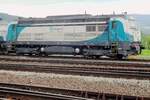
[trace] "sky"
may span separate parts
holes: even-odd
[[[8,14],[20,16],[25,17],[44,17],[52,15],[59,15],[78,14],[84,14],[86,10],[86,13],[95,15],[106,14],[112,14],[114,11],[116,14],[120,14],[124,12],[128,12],[130,14],[150,14],[150,0],[0,0],[0,12],[3,13],[8,13]]]

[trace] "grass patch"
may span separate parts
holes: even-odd
[[[150,60],[150,50],[146,49],[141,51],[143,52],[139,55],[133,56],[135,55],[129,56],[129,59],[141,59]]]
[[[139,55],[134,58],[138,59],[141,59],[150,60],[150,50],[146,49],[141,51],[143,52]]]
[[[142,50],[141,56],[150,56],[150,50]]]
[[[147,51],[146,52],[150,50],[150,35],[148,33],[147,35],[143,34],[142,37],[142,45],[146,48],[144,49],[148,49],[148,50],[144,50],[144,52]]]

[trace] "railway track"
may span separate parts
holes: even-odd
[[[150,79],[150,63],[146,62],[131,62],[121,61],[123,62],[115,61],[111,61],[107,62],[103,60],[86,60],[68,59],[59,59],[35,58],[21,58],[23,57],[15,58],[11,59],[13,58],[0,57],[0,69],[3,70],[25,71],[34,72],[57,73],[60,74],[83,75],[90,76],[99,76],[116,77],[135,78],[146,79]]]
[[[0,85],[0,93],[3,94],[3,93],[8,95],[9,93],[9,97],[5,96],[7,97],[2,96],[6,99],[13,100],[15,99],[16,100],[16,99],[19,100],[94,100],[92,99],[91,99],[80,97],[65,95],[52,93],[42,92],[34,91],[30,90],[20,89],[8,87],[1,87]],[[20,97],[18,97],[19,95],[24,96],[22,99],[18,99]],[[31,98],[33,99],[28,99]]]
[[[131,96],[115,94],[101,93],[85,91],[68,90],[52,88],[48,88],[32,86],[23,85],[11,84],[0,83],[0,98],[9,98],[9,100],[12,99],[10,100],[149,100],[150,98],[145,97]],[[30,96],[30,99],[29,98]]]
[[[125,60],[125,61],[120,60],[122,61],[116,60],[108,60],[104,59],[100,60],[86,59],[70,57],[69,58],[67,57],[55,58],[57,57],[52,58],[38,57],[34,57],[20,56],[22,57],[18,56],[0,56],[0,61],[20,61],[35,62],[51,63],[71,64],[75,64],[94,65],[98,66],[101,65],[101,66],[103,65],[108,66],[106,65],[110,66],[109,65],[113,66],[117,67],[116,66],[134,67],[138,68],[136,67],[142,67],[142,68],[146,66],[146,67],[149,66],[150,66],[150,61],[146,60],[137,60],[129,61]]]
[[[0,55],[0,59],[1,57],[10,58],[8,57],[12,58],[10,57],[18,58],[22,57],[27,58],[38,58],[51,59],[51,58],[54,59],[54,58],[57,59],[73,59],[88,60],[104,60],[111,61],[109,60],[113,61],[117,61],[119,59],[105,57],[101,57],[97,59],[95,58],[84,58],[84,57],[79,55],[75,56],[69,55],[57,55],[43,56],[29,55],[20,55],[18,56],[14,54],[15,55],[11,54],[13,55]],[[124,60],[120,59],[119,61],[128,61],[143,62],[150,62],[150,60],[148,59],[136,59],[132,58],[134,59],[128,58],[130,59],[122,59]]]

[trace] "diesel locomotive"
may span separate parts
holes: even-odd
[[[94,16],[89,14],[80,14],[79,15],[75,15],[53,16],[49,16],[45,18],[21,18],[17,21],[10,23],[7,27],[5,35],[1,35],[0,42],[0,52],[4,54],[14,53],[18,55],[20,54],[37,55],[47,55],[58,54],[77,55],[81,55],[85,57],[99,58],[101,56],[116,57],[120,59],[128,57],[128,55],[133,55],[141,53],[141,33],[138,27],[134,18],[125,14],[113,15],[98,15]]]

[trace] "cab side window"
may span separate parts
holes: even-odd
[[[112,24],[112,29],[116,29],[117,25],[115,21],[113,21]]]

